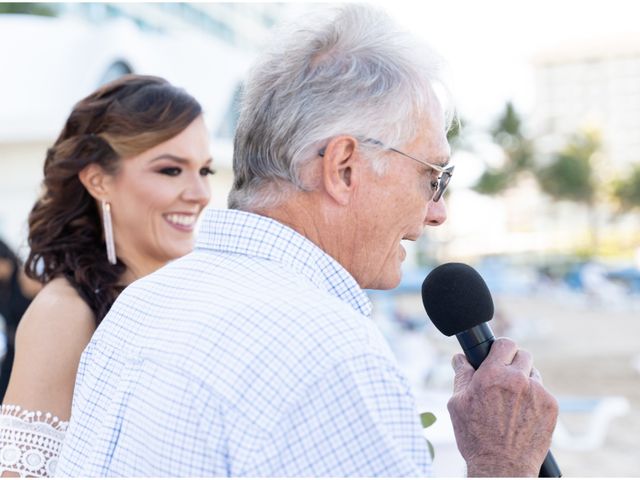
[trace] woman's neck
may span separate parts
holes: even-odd
[[[120,282],[122,286],[127,286],[138,279],[147,275],[164,266],[167,262],[156,261],[148,259],[134,258],[129,259],[126,256],[121,259],[127,267],[125,271],[120,278]]]

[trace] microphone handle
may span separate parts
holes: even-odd
[[[541,478],[559,478],[563,476],[558,465],[554,457],[549,450],[541,466],[538,477]]]
[[[495,339],[492,330],[486,322],[456,335],[468,361],[476,370],[487,356],[492,345]],[[550,450],[548,452],[541,466],[538,477],[541,478],[560,478],[562,475],[558,465]]]

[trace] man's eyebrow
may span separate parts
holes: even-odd
[[[449,156],[442,156],[438,157],[434,157],[433,161],[428,162],[444,168],[448,167],[451,161],[451,157]]]
[[[424,160],[416,158],[420,164],[428,170],[433,170],[433,167],[437,167],[440,169],[445,169],[450,166],[451,158],[450,156],[440,156],[436,157],[431,157]]]
[[[171,154],[162,154],[150,160],[150,163],[152,163],[159,160],[166,159],[174,161],[182,164],[186,164],[191,163],[189,159]],[[206,163],[210,163],[214,160],[210,157],[204,162]]]

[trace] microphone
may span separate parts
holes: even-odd
[[[488,323],[494,316],[494,304],[488,287],[478,272],[470,266],[460,263],[448,263],[439,266],[429,273],[422,284],[422,299],[424,307],[429,317],[438,330],[446,336],[456,336],[470,364],[477,369],[488,354],[494,339],[494,335]],[[554,478],[561,477],[561,472],[550,450],[541,466],[539,478]]]

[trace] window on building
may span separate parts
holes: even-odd
[[[119,60],[113,63],[105,72],[101,78],[98,85],[99,86],[103,85],[124,75],[128,74],[133,73],[133,69],[124,61]]]

